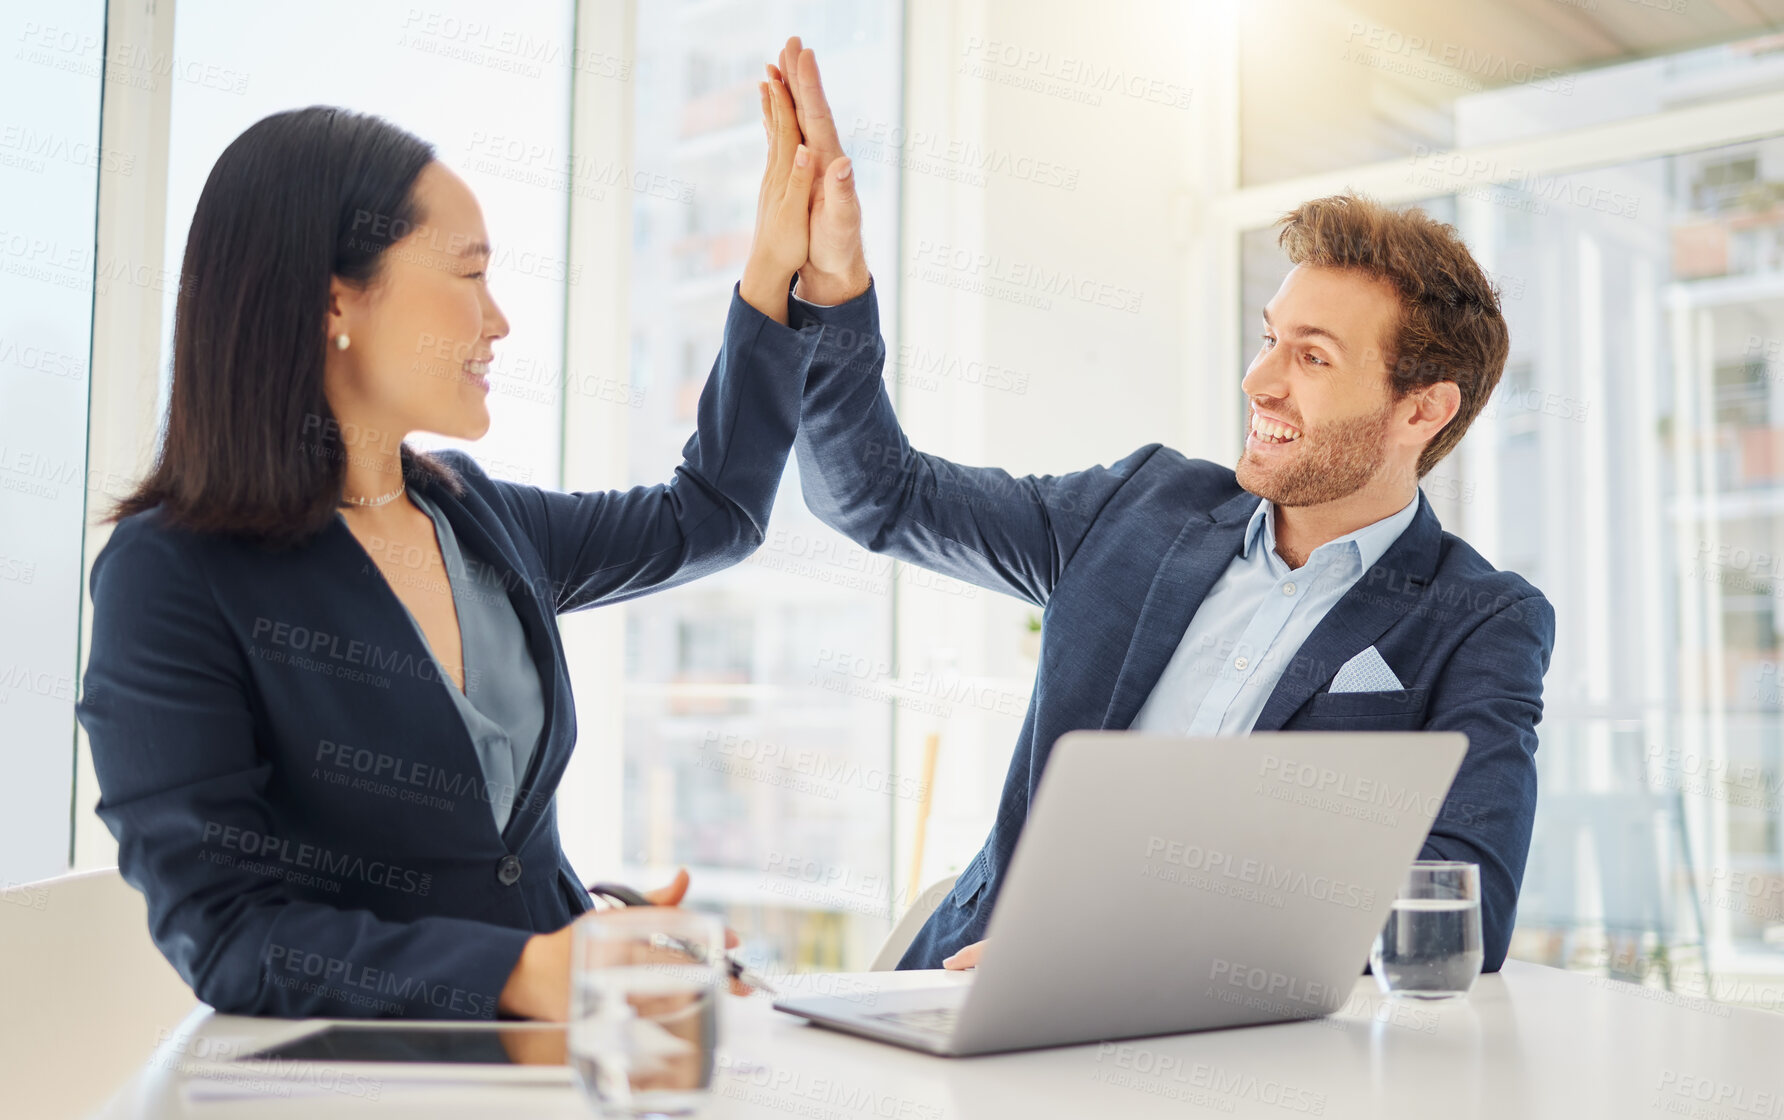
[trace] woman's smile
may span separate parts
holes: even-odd
[[[469,360],[463,363],[461,368],[466,379],[479,387],[487,394],[490,388],[488,375],[491,358]]]

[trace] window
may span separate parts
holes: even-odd
[[[567,267],[566,167],[569,159],[573,0],[506,8],[492,20],[488,5],[469,0],[375,9],[347,0],[325,0],[295,20],[289,10],[217,0],[188,0],[175,10],[174,56],[228,65],[237,78],[228,88],[186,81],[172,85],[165,269],[177,276],[196,200],[219,153],[251,124],[277,111],[315,104],[337,105],[382,116],[435,145],[437,158],[466,180],[479,199],[494,249],[489,268],[489,288],[511,323],[510,334],[496,345],[491,375],[491,430],[474,444],[417,434],[417,447],[463,447],[493,474],[536,485],[555,486],[559,478],[560,382],[563,371],[563,290]],[[164,293],[161,378],[171,377],[171,329],[177,289]]]
[[[74,705],[79,670],[81,527],[89,501],[104,498],[85,483],[94,274],[102,264],[93,253],[99,175],[124,175],[136,170],[136,153],[114,141],[101,148],[99,71],[105,59],[104,4],[46,2],[9,5],[0,27],[11,47],[0,73],[0,102],[8,107],[0,132],[0,194],[8,203],[0,224],[0,620],[0,722],[7,779],[0,785],[0,888],[62,873],[69,858]]]
[[[869,555],[829,530],[807,511],[791,464],[761,549],[743,565],[676,590],[627,603],[624,703],[623,857],[635,881],[663,882],[676,865],[690,865],[699,898],[718,901],[756,963],[777,967],[864,967],[897,911],[891,889],[891,709],[882,697],[861,694],[839,663],[891,663],[892,582]],[[765,151],[756,85],[793,27],[822,58],[834,115],[842,126],[861,114],[882,121],[900,105],[901,5],[870,0],[770,3],[712,0],[706,3],[638,4],[633,158],[636,170],[681,189],[637,192],[633,206],[632,382],[642,399],[626,427],[632,482],[661,482],[678,461],[718,347],[732,290],[748,254]],[[863,205],[876,215],[896,215],[897,167],[863,159],[855,163]],[[883,219],[869,225],[870,259],[896,260],[895,224]],[[895,322],[896,269],[879,269],[876,280],[884,324]]]

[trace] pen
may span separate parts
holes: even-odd
[[[588,891],[626,907],[655,905],[639,891],[621,884],[602,882],[587,885]],[[777,989],[758,974],[727,952],[725,958],[728,975],[734,980],[772,995],[778,995]],[[698,959],[703,959],[703,955],[692,946],[677,938],[665,937],[664,940],[678,950]]]

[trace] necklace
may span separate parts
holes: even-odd
[[[388,494],[373,498],[359,498],[343,495],[341,501],[362,507],[377,507],[385,505],[394,500],[406,492],[406,484]]]

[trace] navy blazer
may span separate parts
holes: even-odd
[[[963,466],[913,449],[900,428],[880,376],[885,354],[873,290],[830,309],[794,302],[792,323],[825,330],[807,385],[797,448],[805,499],[816,515],[863,546],[1044,607],[1039,670],[989,837],[899,962],[899,968],[934,968],[960,947],[981,939],[1052,745],[1069,730],[1128,728],[1159,679],[1200,604],[1240,550],[1245,525],[1261,499],[1238,486],[1234,470],[1151,444],[1113,464],[1059,476],[1013,477],[1000,469]],[[1516,573],[1497,571],[1464,541],[1445,532],[1421,492],[1417,514],[1398,540],[1318,624],[1288,664],[1253,730],[1462,730],[1469,738],[1466,756],[1419,858],[1477,861],[1481,873],[1485,969],[1499,969],[1508,948],[1536,805],[1535,732],[1554,635],[1554,611],[1538,591]],[[1398,691],[1331,693],[1328,687],[1342,664],[1372,644],[1407,688]]]
[[[622,491],[563,493],[491,478],[460,451],[441,454],[467,485],[461,498],[430,482],[418,484],[442,509],[467,553],[487,562],[484,586],[504,589],[524,626],[546,706],[543,732],[519,791],[491,789],[443,679],[385,577],[341,520],[297,549],[273,553],[235,539],[176,531],[156,509],[121,520],[92,567],[92,647],[77,715],[88,733],[102,797],[96,809],[118,841],[121,875],[146,895],[152,938],[201,999],[222,1012],[281,1016],[489,1018],[529,936],[561,928],[591,904],[559,844],[553,795],[577,739],[573,699],[555,615],[674,586],[741,561],[759,545],[796,428],[803,384],[820,332],[778,325],[733,295],[721,351],[699,400],[696,430],[670,483]],[[488,801],[512,796],[512,818],[498,834]]]

